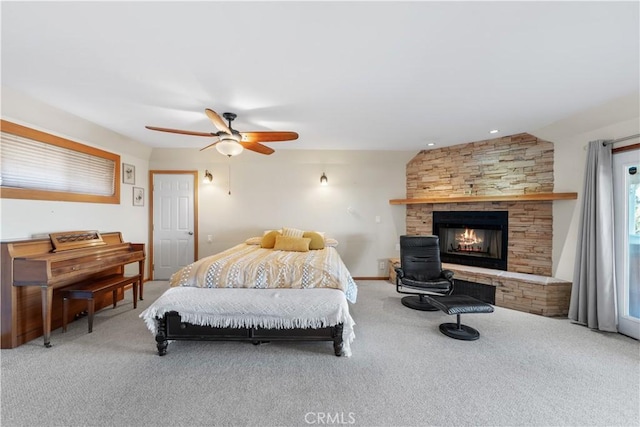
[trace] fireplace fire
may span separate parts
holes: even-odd
[[[484,238],[477,237],[483,230],[479,231],[477,236],[474,229],[465,228],[463,233],[454,231],[454,242],[450,244],[450,250],[454,252],[466,252],[471,253],[475,252],[482,253],[489,253],[483,246]]]
[[[445,212],[433,211],[433,234],[439,236],[441,261],[503,270],[507,269],[508,211],[449,211]]]

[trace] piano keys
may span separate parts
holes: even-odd
[[[46,347],[50,347],[50,334],[52,329],[62,326],[62,299],[57,290],[76,283],[115,274],[123,274],[125,265],[137,262],[139,277],[144,277],[145,252],[144,244],[123,242],[121,233],[69,232],[52,234],[49,239],[34,239],[0,242],[2,263],[0,290],[0,299],[2,322],[1,348],[13,348],[42,335]],[[70,307],[70,315],[81,312],[87,307],[80,301],[74,301]],[[111,295],[107,295],[100,301],[96,301],[96,310],[112,303]]]

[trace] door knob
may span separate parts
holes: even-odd
[[[188,232],[189,235],[193,235],[194,233],[191,231]]]

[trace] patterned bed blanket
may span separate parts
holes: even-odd
[[[242,243],[224,251],[197,261],[181,269],[171,276],[170,287],[231,288],[257,288],[261,289],[278,288],[304,289],[319,288],[330,288],[342,290],[349,302],[355,303],[357,296],[357,286],[335,248],[331,247],[305,252],[282,251],[262,248],[257,245],[249,245]]]

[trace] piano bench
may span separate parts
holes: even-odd
[[[77,283],[61,290],[63,297],[63,332],[67,331],[68,307],[70,299],[83,299],[88,301],[88,333],[92,332],[94,312],[95,310],[94,299],[108,292],[112,292],[113,296],[113,308],[116,308],[117,298],[117,290],[131,283],[133,292],[133,303],[134,309],[137,308],[137,304],[138,288],[142,281],[140,275],[124,276],[119,274],[104,277],[89,281]]]

